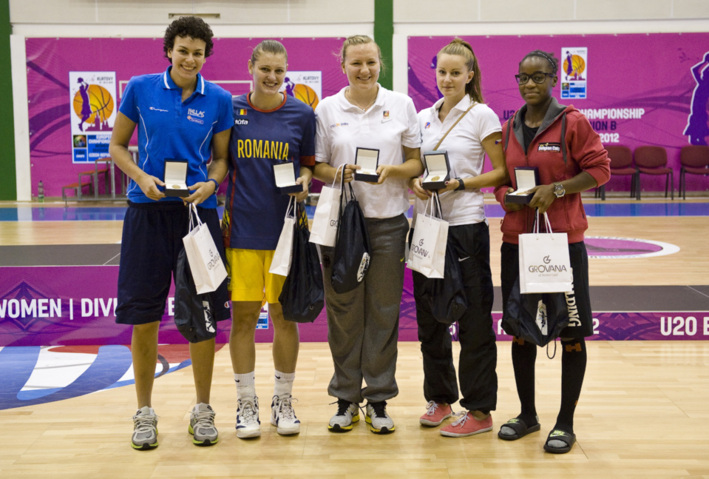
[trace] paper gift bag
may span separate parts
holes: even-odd
[[[293,243],[295,228],[295,197],[291,195],[284,219],[284,223],[273,257],[269,270],[271,274],[287,276],[290,269],[292,259]]]
[[[195,204],[190,204],[190,226],[188,234],[183,239],[183,243],[194,281],[197,293],[202,294],[215,291],[227,277],[227,273],[218,249],[207,225],[201,222]]]
[[[342,189],[335,187],[336,181],[331,185],[322,187],[313,218],[310,233],[309,242],[325,246],[334,247],[336,240],[339,216],[339,208]],[[338,171],[342,170],[344,175],[344,164],[338,168]]]
[[[429,278],[443,278],[449,225],[447,221],[443,220],[437,193],[427,201],[425,213],[417,215],[413,235],[410,246],[407,266],[411,269],[420,273]]]
[[[521,294],[538,293],[573,292],[573,281],[568,248],[568,238],[566,233],[552,233],[547,213],[544,214],[547,231],[546,233],[539,233],[539,215],[537,210],[537,216],[533,233],[519,234],[519,267],[520,289]]]

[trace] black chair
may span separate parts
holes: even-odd
[[[634,154],[635,164],[639,172],[637,184],[637,199],[640,199],[641,189],[640,179],[642,174],[658,176],[666,175],[666,180],[665,197],[667,197],[669,190],[672,200],[674,199],[673,178],[673,170],[667,166],[667,153],[664,147],[656,146],[642,146],[636,148]]]
[[[633,167],[633,157],[632,152],[629,147],[620,145],[605,146],[608,153],[610,161],[611,179],[617,176],[631,176],[630,198],[634,197],[639,200],[638,175],[637,169]],[[597,188],[595,196],[605,200],[605,185],[602,185]]]
[[[680,162],[681,166],[679,184],[679,192],[684,200],[686,197],[686,174],[709,175],[709,146],[701,145],[690,145],[682,148],[680,152]]]

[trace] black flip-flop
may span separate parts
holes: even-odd
[[[511,441],[519,439],[530,433],[535,432],[540,430],[540,424],[538,423],[528,427],[523,420],[519,418],[512,418],[502,425],[498,433],[498,437],[501,439]],[[508,427],[514,431],[514,434],[503,434],[501,429],[505,427]]]
[[[544,446],[544,450],[550,453],[557,454],[562,454],[567,453],[570,451],[576,440],[575,434],[570,433],[557,429],[555,429],[550,432],[548,437]],[[566,444],[565,446],[559,447],[551,446],[549,441],[560,441]]]

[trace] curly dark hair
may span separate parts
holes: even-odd
[[[174,48],[174,41],[176,37],[188,37],[195,39],[203,40],[206,44],[205,51],[205,58],[212,54],[213,44],[212,40],[213,33],[209,25],[200,18],[193,16],[185,16],[177,19],[172,22],[165,31],[164,40],[164,50],[165,56],[169,61],[168,52]]]

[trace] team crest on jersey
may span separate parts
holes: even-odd
[[[431,125],[431,122],[426,122],[424,129],[429,129]]]
[[[241,116],[246,116],[247,114],[247,110],[242,108],[238,110],[238,115]]]
[[[546,143],[540,143],[538,146],[538,151],[541,152],[561,152],[561,145],[562,144],[558,143],[544,142]]]

